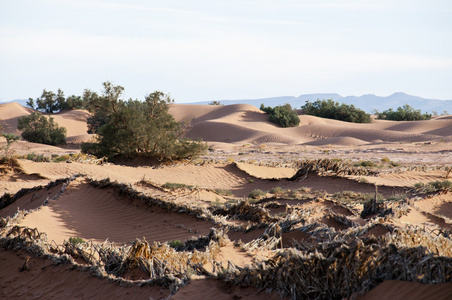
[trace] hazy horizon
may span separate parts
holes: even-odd
[[[0,102],[39,97],[44,89],[56,91],[59,87],[68,95],[81,95],[85,88],[101,92],[102,82],[109,81],[125,87],[124,98],[143,99],[146,94],[158,90],[168,93],[179,103],[234,99],[253,99],[321,93],[336,93],[344,96],[372,94],[385,97],[399,92],[430,99],[451,100],[452,96],[450,81],[452,77],[452,3],[448,1],[355,1],[293,1],[168,1],[92,1],[21,0],[15,1],[2,1],[0,13],[0,79],[2,83]]]

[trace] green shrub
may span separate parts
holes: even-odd
[[[249,198],[254,199],[258,199],[262,198],[266,196],[266,193],[263,191],[259,189],[256,189],[252,191],[248,196]]]
[[[52,160],[55,162],[60,162],[67,161],[69,158],[69,154],[67,157],[63,155],[62,156],[56,155],[55,158],[52,154]]]
[[[269,114],[269,121],[278,125],[282,127],[294,127],[299,125],[300,120],[296,111],[288,103],[284,105],[280,105],[273,108],[269,107],[265,107],[262,103],[260,109],[265,112]]]
[[[70,237],[69,239],[69,243],[73,244],[74,245],[85,243],[85,242],[82,238],[78,237]]]
[[[370,161],[361,161],[360,164],[360,166],[367,167],[375,167],[377,166],[374,162]]]
[[[169,240],[168,245],[171,247],[176,249],[182,246],[184,244],[179,240],[173,240],[175,241],[170,241]]]
[[[407,194],[405,193],[398,193],[400,194],[395,194],[391,196],[390,196],[385,200],[390,201],[398,201],[405,200],[407,198]]]
[[[164,188],[172,190],[181,189],[192,189],[193,187],[193,186],[180,183],[170,183],[168,182],[161,186]]]
[[[215,189],[215,192],[219,195],[228,196],[232,196],[232,192],[229,190],[219,189]]]
[[[170,104],[174,102],[169,96],[159,92],[155,92],[146,96],[144,102],[131,99],[127,101],[119,99],[124,89],[120,86],[115,86],[108,82],[104,82],[104,94],[100,96],[88,90],[83,94],[86,107],[94,115],[88,120],[89,130],[98,134],[96,143],[82,143],[82,152],[101,157],[105,156],[111,158],[118,156],[129,158],[142,157],[161,160],[176,160],[195,157],[207,151],[207,144],[200,141],[193,141],[183,137],[184,129],[182,124],[175,121],[172,115],[168,112]]]
[[[30,160],[36,162],[48,162],[50,161],[48,157],[45,157],[43,154],[29,153],[24,157],[28,160]]]
[[[271,189],[270,192],[271,193],[276,195],[280,195],[284,194],[284,189],[280,187],[275,187]]]
[[[79,109],[84,108],[84,102],[80,96],[76,96],[74,95],[70,96],[66,99],[62,90],[59,88],[56,94],[54,92],[44,89],[40,98],[36,98],[36,107],[33,99],[29,98],[26,104],[33,109],[44,111],[48,113],[52,113],[68,109]]]
[[[390,159],[387,157],[383,157],[381,160],[381,162],[388,163],[390,162]]]
[[[12,148],[12,146],[20,137],[10,133],[6,133],[2,132],[0,135],[4,137],[6,141],[6,145],[0,148],[1,151],[0,158],[2,162],[1,164],[10,165],[13,163],[13,157],[14,151]],[[2,126],[0,123],[0,130]]]
[[[431,114],[426,113],[422,114],[420,110],[416,110],[407,104],[406,104],[402,107],[398,107],[396,111],[395,111],[391,108],[382,112],[382,113],[377,112],[377,117],[378,119],[382,119],[398,121],[411,121],[426,120],[430,120],[432,116]]]
[[[430,182],[429,184],[437,190],[448,188],[451,188],[452,186],[452,182],[448,180],[444,180],[444,181],[437,180],[437,181]]]
[[[452,188],[452,182],[448,180],[443,180],[445,181],[436,180],[438,181],[433,181],[428,183],[427,185],[421,182],[414,185],[414,187],[422,192],[426,193],[430,193],[439,191],[440,190]]]
[[[414,185],[414,187],[419,189],[420,188],[425,187],[425,184],[421,182],[417,183]]]
[[[357,108],[353,105],[341,104],[335,102],[331,99],[325,100],[319,100],[314,102],[306,101],[305,105],[301,107],[305,114],[311,115],[319,117],[333,119],[350,122],[359,123],[370,123],[372,120],[369,114],[366,113],[362,110]]]
[[[66,128],[62,127],[59,127],[52,117],[47,118],[38,112],[34,112],[28,116],[24,116],[18,119],[18,129],[23,131],[21,135],[24,139],[30,142],[52,145],[66,144]]]

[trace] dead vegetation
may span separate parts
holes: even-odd
[[[75,268],[123,285],[156,285],[169,289],[173,295],[194,276],[220,279],[234,285],[257,287],[268,292],[275,292],[293,299],[336,299],[349,297],[355,293],[368,291],[382,281],[387,279],[413,281],[424,283],[452,282],[452,233],[444,228],[423,228],[397,225],[395,221],[412,209],[413,199],[382,199],[376,190],[374,195],[366,195],[347,190],[333,195],[297,190],[297,197],[291,197],[292,193],[281,188],[271,189],[272,196],[253,203],[244,199],[234,202],[227,202],[219,206],[203,206],[196,203],[183,204],[172,201],[170,197],[166,198],[153,197],[135,189],[133,185],[114,182],[109,179],[96,180],[85,177],[91,186],[98,189],[110,189],[114,195],[129,203],[138,203],[147,207],[158,207],[170,212],[186,214],[196,218],[211,221],[214,226],[208,235],[193,237],[187,240],[162,243],[139,238],[132,242],[121,245],[109,242],[97,243],[81,239],[77,242],[68,241],[58,245],[36,229],[21,226],[20,222],[30,211],[19,211],[13,216],[0,220],[0,246],[15,251],[22,249],[33,255],[49,259],[58,264],[71,264]],[[230,260],[226,264],[218,259],[223,247],[229,242],[231,236],[237,236],[231,241],[242,251],[250,255],[259,251],[267,251],[268,258],[256,259],[251,265],[239,266]],[[304,177],[309,171],[324,175],[351,173],[351,169],[341,163],[329,160],[318,160],[319,166],[312,162],[301,167],[299,173]],[[55,195],[56,200],[74,179],[84,175],[76,175],[49,183],[47,186],[21,190],[15,195],[5,194],[0,200],[2,207],[8,206],[21,197],[41,189],[48,189],[61,185]],[[155,189],[172,196],[172,186],[161,187],[143,179],[135,185],[143,189]],[[141,280],[129,280],[130,272],[139,272]],[[244,242],[239,238],[247,235],[255,236]],[[174,188],[188,189],[187,185]]]

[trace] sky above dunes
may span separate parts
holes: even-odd
[[[412,1],[374,0],[313,1],[295,0],[160,1],[54,0],[12,1],[0,0],[0,102],[40,96],[44,88],[56,91],[59,87],[67,94],[81,95],[85,88],[101,92],[101,82],[110,81],[125,87],[124,97],[143,99],[146,94],[159,90],[170,94],[178,103],[211,100],[257,98],[315,93],[338,93],[344,96],[370,94],[386,96],[395,92],[403,92],[427,98],[452,100],[452,2],[447,0]]]

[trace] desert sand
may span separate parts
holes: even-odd
[[[427,121],[403,122],[376,120],[370,124],[355,124],[299,114],[301,124],[294,128],[280,128],[267,121],[267,115],[255,107],[243,104],[224,106],[173,104],[169,110],[176,120],[188,122],[186,137],[205,140],[211,149],[201,157],[173,165],[117,164],[74,155],[80,152],[80,144],[95,137],[86,132],[89,113],[80,109],[51,115],[59,125],[67,128],[67,145],[59,147],[19,141],[12,145],[19,165],[14,168],[2,167],[0,178],[0,233],[1,279],[0,298],[16,299],[49,298],[64,299],[71,297],[84,299],[123,298],[186,299],[209,298],[227,299],[300,298],[339,298],[348,296],[363,299],[391,298],[448,299],[452,298],[452,193],[450,188],[427,190],[430,182],[443,181],[452,176],[448,171],[452,166],[452,116],[439,116]],[[419,274],[405,275],[389,273],[375,281],[359,280],[348,292],[338,289],[335,294],[309,293],[303,284],[291,289],[283,284],[297,278],[284,268],[292,258],[301,261],[315,254],[333,260],[341,253],[333,250],[346,248],[365,255],[366,251],[376,251],[382,265],[397,266],[397,259],[412,260]],[[5,132],[20,134],[17,128],[17,119],[34,111],[16,103],[0,104],[0,117]],[[164,264],[159,266],[168,273],[153,275],[149,270],[152,255]],[[366,215],[364,203],[376,197],[381,205]],[[46,156],[51,161],[39,162],[27,159],[29,153]],[[318,169],[299,170],[302,161],[317,163]],[[123,253],[122,264],[111,262],[112,257],[104,253]],[[88,243],[82,244],[68,243],[75,236]],[[427,262],[437,273],[424,273]],[[250,199],[250,194],[257,190],[262,192],[256,199]],[[371,161],[374,167],[362,167],[362,161]],[[367,268],[377,267],[366,260],[361,262]],[[321,273],[322,266],[316,265],[310,271]],[[52,156],[68,158],[58,162],[52,160]],[[338,274],[338,287],[346,276]],[[339,161],[339,172],[330,167]],[[172,189],[167,183],[176,183],[180,186]],[[174,253],[163,259],[162,253]],[[290,262],[295,270],[298,263]],[[0,147],[6,143],[0,138]]]

